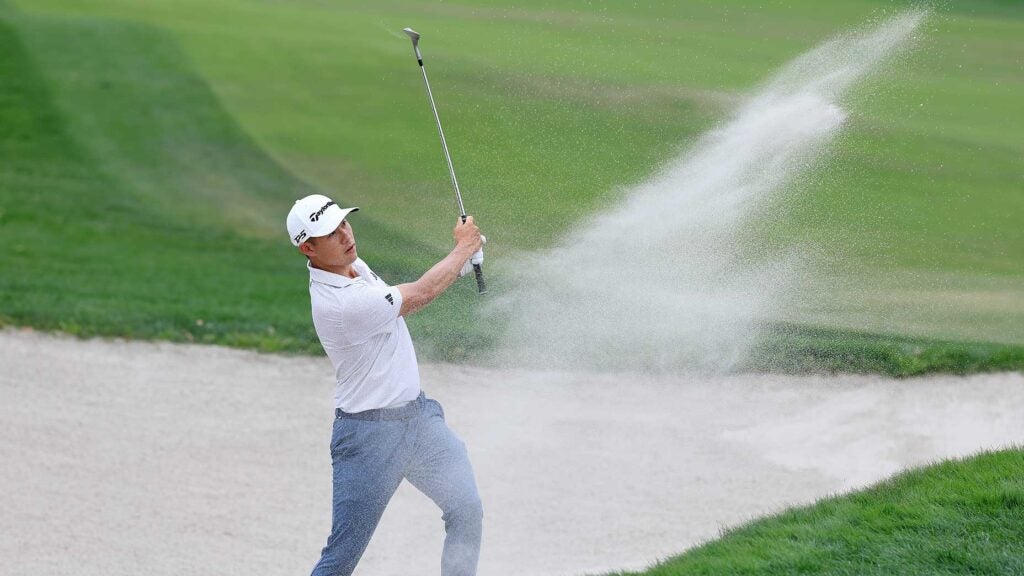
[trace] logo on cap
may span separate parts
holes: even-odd
[[[294,237],[294,242],[296,243],[300,243],[305,239],[307,235],[305,230],[304,230]]]
[[[317,222],[320,216],[322,216],[325,211],[331,206],[336,203],[332,201],[329,201],[322,207],[317,211],[311,214],[310,214],[309,218],[311,222]]]

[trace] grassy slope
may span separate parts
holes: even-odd
[[[364,206],[357,227],[366,257],[396,280],[416,273],[446,247],[452,203],[429,115],[406,40],[392,33],[408,23],[431,31],[428,61],[469,206],[485,217],[494,263],[511,250],[546,246],[580,215],[614,199],[616,187],[640,179],[734,105],[736,94],[750,89],[786,60],[852,23],[879,13],[878,3],[854,2],[823,8],[810,2],[758,8],[743,2],[622,8],[612,2],[584,11],[542,3],[510,9],[482,2],[470,4],[388,2],[375,4],[255,3],[232,0],[157,2],[35,0],[7,18],[30,45],[24,65],[43,86],[47,98],[28,101],[61,118],[68,145],[78,149],[95,193],[128,204],[124,220],[159,211],[168,229],[124,237],[139,253],[132,269],[115,241],[82,232],[65,236],[76,257],[64,256],[79,275],[61,290],[64,307],[54,306],[32,280],[8,278],[3,314],[18,323],[79,325],[86,332],[209,338],[212,329],[195,327],[195,317],[217,318],[218,341],[255,340],[270,348],[315,348],[306,320],[300,267],[278,237],[277,224],[291,199],[311,184]],[[1012,220],[1021,202],[1013,158],[1020,157],[1020,118],[1006,113],[1021,91],[1006,46],[1018,46],[1022,11],[1010,4],[956,4],[935,18],[921,50],[910,57],[898,89],[881,82],[857,95],[856,116],[833,164],[763,226],[777,241],[811,242],[823,249],[841,280],[823,280],[837,299],[809,298],[807,307],[788,320],[879,331],[1020,342],[1024,283],[1013,255],[1024,252],[1024,239]],[[414,325],[427,356],[456,358],[486,336],[467,329],[471,288],[463,285]],[[165,271],[165,287],[126,314],[119,303],[141,292],[138,270]],[[50,182],[30,182],[0,199],[12,207],[19,195],[78,195]],[[216,248],[191,238],[212,223],[228,224]],[[397,229],[426,244],[410,252],[386,249],[403,243]],[[8,216],[3,233],[17,236],[29,224]],[[39,270],[27,257],[7,252],[26,271]],[[224,286],[244,286],[244,300],[223,294]],[[510,272],[491,265],[494,287]],[[827,337],[818,351],[835,348]]]
[[[961,374],[996,371],[1012,371],[1024,369],[1024,346],[978,342],[952,341],[930,338],[899,336],[844,329],[813,327],[797,324],[777,323],[766,328],[767,336],[746,358],[740,369],[761,372],[849,372],[878,373],[898,377],[915,376],[935,372]]]
[[[0,202],[3,270],[11,271],[0,276],[0,301],[6,321],[88,334],[110,334],[221,342],[273,349],[315,350],[317,346],[308,318],[303,262],[279,237],[277,223],[266,215],[285,211],[294,196],[312,189],[277,166],[237,128],[202,82],[191,73],[173,41],[148,26],[108,21],[18,18],[18,27],[36,38],[37,54],[61,63],[49,71],[77,101],[62,108],[13,27],[4,23],[0,59],[5,70],[5,88],[0,106],[0,144],[9,160],[0,169]],[[376,259],[377,268],[394,277],[437,254],[398,233],[364,218],[359,224],[362,237],[379,246],[403,246]],[[65,109],[86,106],[91,113],[68,119]]]
[[[794,509],[729,531],[721,538],[639,573],[618,573],[622,576],[731,575],[743,576],[793,574],[838,575],[911,575],[1024,574],[1024,450],[1012,449],[946,462],[901,474],[874,487],[853,494],[826,499],[806,508]]]

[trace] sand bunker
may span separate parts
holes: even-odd
[[[891,380],[877,377],[744,375],[712,378],[486,370],[445,365],[422,366],[425,390],[446,405],[450,425],[468,442],[485,506],[485,536],[480,575],[572,575],[621,568],[638,568],[718,535],[719,530],[778,509],[874,482],[908,466],[1024,442],[1024,376],[1017,374]],[[75,339],[12,330],[0,331],[0,547],[0,574],[118,575],[123,574],[308,574],[328,533],[330,517],[331,370],[327,359],[275,356],[211,347]],[[443,533],[439,510],[406,483],[393,500],[356,574],[366,576],[437,574]]]

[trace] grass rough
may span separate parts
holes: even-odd
[[[740,368],[744,370],[797,373],[814,372],[842,372],[877,373],[897,377],[916,376],[931,373],[946,373],[964,375],[973,373],[1024,370],[1024,347],[1012,345],[977,342],[960,342],[935,339],[906,337],[875,333],[780,323],[769,327],[765,331],[766,335]]]
[[[1024,449],[1017,447],[944,462],[906,472],[865,490],[822,500],[811,506],[789,510],[724,532],[720,538],[640,572],[616,572],[614,576],[667,576],[726,575],[749,576],[791,574],[826,576],[922,576],[974,574],[1007,575],[1024,573]]]

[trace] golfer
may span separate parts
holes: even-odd
[[[358,257],[353,229],[345,218],[359,208],[342,208],[324,195],[311,195],[297,201],[286,218],[290,240],[308,259],[312,316],[317,335],[334,368],[336,379],[334,396],[335,416],[330,448],[333,468],[333,515],[331,532],[312,576],[348,576],[353,572],[394,492],[405,478],[441,508],[446,534],[442,559],[442,576],[468,576],[476,574],[482,530],[482,506],[464,443],[446,426],[442,406],[422,393],[415,351],[403,317],[425,307],[454,282],[474,252],[482,248],[481,234],[471,217],[454,227],[455,249],[415,282],[390,287]]]

